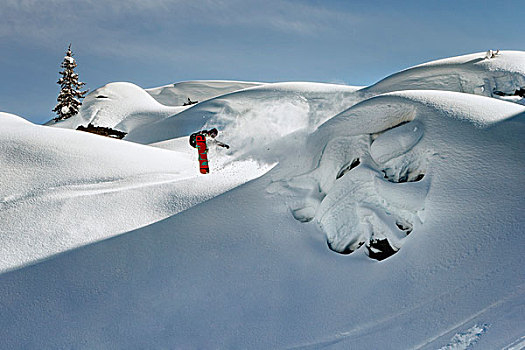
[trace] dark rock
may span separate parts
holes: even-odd
[[[88,132],[104,136],[109,137],[120,139],[122,139],[127,133],[117,130],[112,129],[107,127],[94,126],[93,124],[89,123],[87,127],[81,126],[77,127],[76,131],[77,130]]]
[[[375,259],[379,261],[383,260],[391,256],[397,252],[390,244],[386,238],[381,240],[377,239],[375,240],[370,240],[368,245],[366,246],[368,250],[368,254],[370,258]]]

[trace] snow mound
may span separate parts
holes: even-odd
[[[438,60],[415,66],[394,74],[361,91],[366,96],[370,96],[388,92],[403,90],[443,90],[461,92],[499,98],[503,95],[512,95],[521,88],[525,87],[525,51],[500,51],[494,58],[486,59],[486,53],[478,53]],[[516,102],[522,101],[519,97]]]
[[[514,118],[523,119],[525,108],[515,104],[484,97],[455,92],[414,90],[397,92],[381,95],[357,104],[326,122],[308,140],[308,152],[316,155],[308,172],[281,180],[281,185],[295,193],[297,199],[289,205],[295,218],[303,222],[314,220],[325,233],[329,247],[335,251],[346,254],[350,253],[365,245],[369,256],[381,260],[398,251],[411,233],[424,222],[427,213],[425,204],[429,190],[441,167],[449,167],[451,172],[463,173],[463,168],[477,165],[443,161],[449,158],[475,157],[476,153],[495,152],[482,147],[469,149],[459,146],[465,138],[473,138],[472,133],[483,135],[485,129]],[[514,133],[505,140],[512,147],[520,148],[519,137]]]
[[[130,126],[128,138],[148,146],[63,129],[35,126],[12,115],[0,114],[0,323],[0,336],[5,348],[97,348],[371,349],[515,349],[524,347],[525,302],[523,250],[523,209],[525,106],[488,97],[441,89],[469,90],[488,77],[488,87],[511,85],[512,78],[520,84],[523,54],[504,51],[492,57],[478,54],[435,62],[392,76],[387,91],[324,84],[302,83],[267,84],[221,95],[157,120],[159,104],[135,89],[137,105],[119,117],[101,112],[100,117],[112,125],[126,120],[140,109],[153,118]],[[195,150],[188,145],[188,133],[211,126],[220,128],[219,138],[232,146],[231,150],[210,149],[211,174],[199,176]],[[277,161],[278,165],[256,162],[249,158]],[[125,101],[116,99],[115,106],[126,108]]]
[[[419,122],[414,122],[409,124],[401,125],[388,133],[379,135],[370,146],[370,156],[378,163],[383,163],[389,160],[397,157],[405,153],[418,143],[423,135],[423,127],[417,123]]]
[[[91,123],[97,126],[108,127],[129,133],[127,140],[147,144],[160,142],[188,135],[212,124],[231,131],[230,135],[223,134],[231,139],[255,139],[253,134],[246,135],[242,123],[255,125],[253,130],[264,129],[264,143],[289,133],[289,127],[281,125],[276,126],[273,118],[287,114],[285,118],[299,129],[305,127],[312,130],[331,117],[354,104],[380,94],[404,90],[438,90],[462,92],[497,98],[525,105],[525,99],[519,91],[525,88],[525,51],[501,51],[492,58],[486,58],[485,52],[443,59],[419,65],[394,74],[371,86],[364,88],[326,84],[304,83],[281,83],[265,84],[253,82],[221,81],[196,81],[182,82],[145,90],[131,83],[111,83],[92,92],[86,97],[78,115],[64,121],[50,125],[75,129],[80,125]],[[201,102],[197,105],[181,106],[189,99]],[[251,142],[238,143],[243,147]],[[260,128],[261,123],[266,123],[265,128]]]
[[[182,212],[129,233],[77,249],[32,266],[3,274],[0,278],[0,336],[7,348],[87,348],[131,348],[338,349],[411,349],[434,350],[446,345],[475,344],[476,349],[518,348],[523,342],[524,307],[523,270],[523,135],[525,128],[523,109],[511,103],[457,93],[455,99],[484,104],[473,108],[473,114],[481,113],[485,104],[498,103],[502,111],[489,123],[474,123],[475,116],[449,114],[442,96],[426,96],[426,103],[413,101],[424,92],[418,91],[381,96],[341,113],[334,121],[323,125],[307,141],[307,145],[290,143],[287,157],[268,174]],[[392,215],[420,216],[425,224],[416,224],[408,237],[396,225],[403,248],[388,260],[379,263],[364,256],[364,248],[347,257],[332,253],[322,245],[323,235],[316,224],[303,224],[292,218],[284,200],[302,199],[306,190],[320,195],[320,179],[327,197],[336,198],[340,180],[357,190],[341,197],[340,224],[356,224],[393,239]],[[423,160],[428,156],[423,180],[403,183],[387,181],[379,170],[403,165],[400,159]],[[392,153],[396,157],[378,165],[367,152],[375,139],[395,140],[394,134],[413,141],[411,123],[424,131],[419,141],[393,143],[393,147],[406,148]],[[375,189],[375,178],[387,187],[415,186],[428,180],[428,191],[410,189],[424,197],[423,210],[416,206],[402,207],[397,204],[403,197],[393,198],[387,190]],[[273,179],[293,179],[288,194],[277,181],[272,195],[264,191]],[[353,205],[361,210],[363,222],[354,223]],[[480,338],[472,325],[491,325]],[[200,192],[215,188],[215,181],[199,185]],[[379,256],[383,245],[370,246],[372,255]],[[395,209],[395,215],[374,205]],[[392,168],[388,175],[401,178]],[[301,188],[297,173],[304,174]],[[368,112],[369,124],[362,120]]]
[[[264,83],[235,81],[206,81],[190,81],[180,82],[159,87],[144,90],[151,95],[156,100],[160,103],[167,106],[181,106],[188,101],[188,97],[192,101],[197,101],[201,102],[221,95],[248,88],[261,85]]]
[[[128,132],[139,126],[166,118],[185,109],[187,107],[170,107],[160,104],[143,89],[134,84],[126,82],[114,82],[97,89],[88,94],[84,100],[78,114],[66,120],[56,123],[48,123],[48,125],[66,128],[76,129],[80,125],[86,126],[90,123],[96,126],[107,127],[121,131]]]
[[[6,125],[8,124],[6,123],[13,124],[17,123],[24,124],[32,124],[32,123],[25,119],[16,115],[10,113],[0,112],[0,122]]]
[[[206,177],[198,176],[197,156],[184,139],[178,146],[179,151],[170,151],[113,139],[78,131],[34,125],[17,116],[0,113],[0,163],[2,167],[0,174],[0,242],[0,271],[17,267],[81,245],[116,235],[157,221],[186,209],[260,175],[268,170],[267,166],[251,162],[237,163],[224,168],[220,168],[220,155],[215,154],[211,166],[213,173]]]
[[[158,122],[136,129],[129,133],[125,139],[130,141],[148,144],[156,143],[180,137],[187,136],[196,131],[215,127],[219,129],[220,133],[218,138],[231,146],[230,152],[252,154],[262,150],[267,151],[268,145],[275,141],[281,140],[285,136],[300,130],[311,131],[328,118],[340,112],[356,102],[355,91],[359,88],[341,85],[314,83],[274,83],[252,88],[217,97],[198,104],[176,115]]]

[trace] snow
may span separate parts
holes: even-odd
[[[411,89],[455,91],[494,97],[492,92],[497,91],[513,94],[516,90],[525,85],[525,51],[508,51],[500,51],[498,55],[491,59],[485,59],[485,53],[478,53],[443,59],[415,66],[392,75],[361,91],[367,96],[388,92]]]
[[[143,127],[134,129],[126,136],[126,140],[147,144],[159,142],[191,134],[196,131],[213,127],[218,127],[221,132],[224,143],[235,145],[235,149],[251,152],[284,136],[301,129],[313,129],[327,118],[343,110],[346,105],[355,103],[354,93],[359,88],[347,86],[315,83],[275,83],[241,90],[204,101],[193,106],[178,114]]]
[[[6,348],[202,348],[467,349],[512,349],[522,347],[525,321],[524,265],[522,261],[525,106],[491,95],[486,88],[511,89],[525,86],[525,52],[502,51],[489,60],[481,53],[440,60],[407,69],[367,88],[304,82],[254,84],[242,82],[185,82],[146,91],[130,83],[111,83],[89,94],[77,116],[46,126],[36,126],[13,114],[0,113],[0,250],[0,335]],[[190,132],[216,126],[219,130],[218,139],[231,145],[231,149],[210,148],[211,174],[199,175],[196,151],[187,144]],[[122,141],[69,129],[90,123],[129,132]],[[395,253],[379,262],[373,258],[384,253],[377,241],[386,241]],[[200,103],[186,107],[176,106],[188,96]]]
[[[265,171],[263,166],[253,162],[240,162],[215,172],[209,177],[195,177],[196,168],[194,162],[197,158],[190,149],[178,152],[162,150],[81,132],[37,126],[9,117],[17,122],[1,129],[0,160],[2,166],[0,198],[0,220],[3,224],[0,233],[2,240],[0,263],[1,270],[11,269],[87,243],[113,236],[157,221],[181,211],[241,184]],[[219,150],[210,153],[215,158],[211,165],[212,170],[218,170],[220,159]],[[199,189],[203,186],[210,186],[209,190],[204,193]],[[187,140],[181,140],[183,146],[187,145]]]
[[[525,109],[521,106],[489,98],[455,92],[410,90],[386,94],[362,102],[335,116],[317,130],[307,142],[311,147],[308,151],[318,155],[314,163],[315,167],[307,172],[301,171],[290,179],[283,179],[286,188],[297,188],[297,193],[308,191],[306,197],[294,203],[292,210],[300,213],[302,221],[316,220],[323,230],[332,249],[342,252],[352,251],[368,240],[376,238],[388,238],[392,242],[399,242],[399,231],[395,223],[412,226],[422,223],[425,198],[437,175],[443,166],[453,173],[462,174],[467,164],[460,163],[455,170],[448,159],[462,157],[466,151],[462,146],[445,151],[461,141],[456,140],[459,130],[466,127],[473,132],[465,132],[473,140],[474,134],[497,123],[523,115]],[[354,159],[360,159],[360,165],[355,169],[340,175]],[[512,147],[520,151],[520,139],[517,135]],[[379,133],[375,140],[368,135]],[[304,217],[305,208],[311,217]],[[499,158],[498,153],[489,158]],[[322,199],[315,202],[312,197]]]
[[[23,118],[13,114],[4,112],[0,112],[0,117],[4,125],[9,125],[26,124],[30,124],[32,123]]]
[[[146,89],[147,94],[148,93],[160,103],[169,106],[182,106],[185,102],[186,104],[189,97],[191,101],[197,101],[201,102],[221,95],[248,88],[261,85],[264,83],[250,82],[228,81],[192,81],[180,82],[155,88]]]
[[[80,125],[86,126],[90,123],[96,126],[107,127],[121,131],[127,132],[136,127],[166,118],[182,111],[186,107],[169,107],[160,104],[141,88],[134,84],[125,82],[118,82],[116,83],[110,83],[89,93],[83,101],[78,114],[61,122],[48,124],[53,126],[76,129]]]
[[[440,348],[439,350],[466,350],[477,341],[477,339],[487,331],[487,325],[474,325],[473,327],[469,328],[466,332],[458,333],[451,339],[451,343],[445,346]]]
[[[423,128],[421,124],[417,122],[414,122],[400,126],[385,134],[381,134],[378,138],[374,140],[370,147],[370,154],[377,163],[383,163],[406,153],[416,145],[423,136]]]

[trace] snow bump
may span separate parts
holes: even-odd
[[[407,152],[415,145],[416,145],[423,136],[423,127],[421,123],[415,121],[397,127],[387,131],[378,136],[371,145],[370,150],[370,154],[375,161],[379,163],[383,163],[393,158],[395,158]]]

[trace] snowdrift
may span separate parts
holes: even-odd
[[[441,90],[461,92],[499,98],[506,98],[524,104],[523,96],[512,96],[516,91],[525,86],[525,51],[503,51],[489,59],[485,53],[478,53],[438,60],[415,66],[394,74],[361,91],[367,97],[382,93],[404,90]]]
[[[34,125],[17,116],[0,113],[0,162],[2,170],[0,174],[0,241],[0,271],[17,267],[87,243],[102,239],[146,225],[174,214],[225,191],[265,172],[264,166],[251,162],[237,163],[219,170],[220,154],[214,153],[215,160],[211,165],[214,174],[210,177],[197,177],[196,157],[185,141],[178,147],[181,151],[169,151],[113,139],[78,131]]]
[[[282,181],[284,189],[292,189],[301,197],[291,204],[292,212],[297,219],[304,222],[315,220],[325,232],[330,248],[341,253],[350,253],[365,244],[369,256],[385,258],[397,251],[412,231],[423,223],[425,216],[429,215],[425,208],[427,194],[435,181],[440,182],[457,174],[463,174],[469,166],[479,167],[478,158],[481,154],[495,162],[501,151],[492,152],[494,146],[481,150],[483,144],[487,142],[493,126],[516,117],[517,129],[521,128],[525,107],[489,98],[467,94],[441,91],[420,91],[412,90],[381,95],[357,104],[326,122],[306,142],[309,147],[306,154],[316,155],[311,162],[311,170]],[[507,152],[522,152],[522,138],[517,130],[508,135],[503,142],[510,148]],[[464,148],[465,139],[474,144]],[[468,171],[464,178],[471,178]],[[476,216],[482,211],[474,210]],[[457,158],[465,161],[450,161]],[[443,189],[438,192],[440,196],[444,193]],[[470,211],[476,206],[472,202]],[[444,175],[439,175],[445,167]],[[519,171],[514,175],[519,177]]]
[[[355,103],[354,92],[359,88],[341,85],[314,83],[274,83],[248,89],[217,97],[196,105],[176,115],[158,122],[134,130],[126,136],[126,140],[147,144],[154,143],[189,135],[195,131],[213,127],[217,127],[221,132],[220,139],[233,146],[232,149],[242,150],[247,153],[255,152],[270,143],[299,130],[310,131],[327,119],[343,110],[349,105]]]
[[[169,106],[181,106],[189,101],[188,100],[201,102],[215,97],[251,87],[262,85],[264,83],[233,81],[189,81],[185,82],[181,82],[154,88],[144,90],[151,95],[156,100],[160,103]]]
[[[278,83],[249,86],[242,82],[187,82],[145,91],[129,83],[114,83],[93,92],[77,119],[53,124],[64,128],[37,127],[16,116],[0,113],[0,230],[2,271],[0,278],[0,335],[6,348],[150,348],[443,349],[509,349],[523,347],[525,300],[522,254],[524,225],[523,210],[525,107],[516,91],[525,87],[525,52],[503,51],[488,59],[481,53],[440,60],[407,69],[366,88],[314,83]],[[230,151],[211,149],[212,173],[203,177],[198,174],[195,150],[188,145],[187,136],[198,129],[219,127],[219,139],[231,145]],[[128,131],[124,140],[114,140],[67,129],[91,121]],[[171,107],[187,97],[200,103],[186,107]]]
[[[141,126],[150,124],[181,112],[191,106],[184,106],[189,96],[200,101],[206,100],[217,96],[250,87],[261,85],[261,83],[238,82],[232,81],[197,81],[195,82],[183,82],[145,90],[134,84],[126,82],[120,82],[110,83],[95,90],[86,96],[78,115],[59,122],[50,121],[46,125],[75,129],[81,125],[86,126],[90,123],[96,126],[112,128],[126,133]]]
[[[295,221],[282,198],[294,198],[298,193],[275,190],[285,177],[301,169],[289,168],[285,162],[263,177],[167,219],[118,237],[79,249],[34,266],[1,275],[0,292],[2,296],[0,333],[7,345],[23,345],[27,347],[134,348],[154,347],[207,348],[351,348],[430,349],[475,346],[480,349],[503,348],[519,341],[523,333],[524,300],[521,255],[522,233],[520,227],[523,200],[521,196],[523,164],[521,136],[525,129],[523,110],[513,104],[458,93],[409,92],[378,97],[367,106],[357,106],[333,119],[338,124],[369,107],[393,104],[415,110],[410,122],[380,134],[374,141],[383,140],[369,158],[334,181],[323,202],[353,186],[357,192],[343,194],[340,220],[354,224],[351,208],[369,199],[368,223],[375,230],[380,219],[387,217],[386,206],[398,212],[422,209],[398,205],[399,200],[410,204],[414,198],[395,197],[389,187],[404,186],[395,182],[376,188],[375,158],[394,165],[409,153],[429,155],[425,176],[431,183],[424,195],[424,221],[416,224],[397,254],[380,263],[367,258],[364,249],[344,257],[323,248],[323,239],[315,224]],[[489,120],[460,114],[446,115],[446,108],[436,108],[437,102],[460,99],[466,104],[477,103],[497,104],[503,111]],[[334,125],[329,121],[311,138],[315,150]],[[332,152],[323,152],[318,172],[325,172],[330,164],[344,167],[345,161],[326,159]],[[346,123],[349,143],[362,132],[380,132],[374,128],[352,131],[351,117]],[[381,131],[404,120],[387,116],[377,118],[382,121]],[[297,164],[320,156],[314,153],[299,155]],[[351,160],[353,149],[342,148],[341,156]],[[414,122],[425,131],[412,137]],[[380,145],[393,145],[391,154]],[[62,330],[49,338],[48,333],[57,328]],[[408,142],[395,142],[395,134]],[[370,198],[360,195],[368,191]]]
[[[228,142],[233,143],[240,139],[253,141],[238,143],[239,148],[250,147],[256,142],[265,144],[301,128],[311,131],[328,119],[354,104],[383,93],[406,90],[440,90],[470,93],[525,104],[525,98],[518,93],[525,85],[525,51],[502,51],[492,58],[487,58],[485,53],[477,53],[434,61],[413,67],[392,75],[369,87],[362,88],[330,84],[308,83],[265,83],[226,81],[197,81],[183,82],[145,90],[131,83],[111,83],[90,93],[86,98],[78,116],[50,125],[75,129],[80,125],[91,123],[96,126],[108,127],[128,133],[126,140],[146,144],[158,143],[189,135],[193,132],[209,127],[221,127]],[[201,102],[195,105],[182,106],[189,98]],[[287,124],[279,117],[286,113]]]
[[[171,107],[165,106],[159,103],[141,88],[134,84],[125,82],[117,82],[115,83],[110,83],[89,93],[84,100],[79,112],[76,116],[63,121],[55,122],[51,121],[47,125],[75,129],[81,125],[86,126],[90,123],[96,126],[106,127],[125,132],[128,132],[139,126],[163,119],[171,115],[178,113],[187,107]]]

